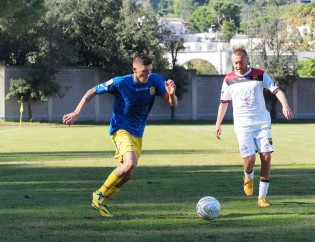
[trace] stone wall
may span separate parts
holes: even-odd
[[[87,90],[97,84],[110,79],[110,76],[103,71],[97,68],[79,68],[67,67],[60,70],[56,76],[56,81],[61,85],[64,97],[56,97],[52,98],[47,102],[36,102],[32,104],[33,117],[34,121],[61,121],[63,114],[73,111],[80,100]],[[179,105],[176,109],[176,118],[183,120],[215,120],[219,103],[221,87],[224,75],[198,76],[191,70],[188,90],[179,101]],[[295,118],[304,118],[315,119],[315,78],[304,78],[297,81],[286,93],[288,101],[295,114]],[[20,108],[16,99],[4,99],[9,89],[10,80],[20,78],[29,71],[26,67],[6,66],[0,62],[0,120],[19,120],[20,113],[19,112]],[[110,121],[113,102],[113,96],[109,94],[96,96],[89,104],[79,118],[80,121]],[[171,112],[169,105],[161,98],[157,97],[155,103],[149,116],[149,120],[170,120]],[[27,105],[25,102],[24,107],[23,119],[27,121],[28,115]],[[232,108],[231,104],[226,115],[226,119],[232,119]],[[281,107],[279,103],[278,110],[278,118],[284,118],[281,112]]]

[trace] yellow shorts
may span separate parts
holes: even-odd
[[[135,137],[131,135],[128,131],[124,130],[118,130],[118,131],[114,133],[111,137],[111,138],[114,143],[116,147],[116,150],[115,159],[122,163],[123,161],[123,156],[126,152],[135,151],[138,159],[140,157],[142,149],[142,138]]]

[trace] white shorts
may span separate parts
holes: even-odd
[[[272,152],[274,151],[270,129],[271,128],[264,128],[259,130],[253,131],[248,130],[240,128],[236,131],[236,135],[238,140],[238,144],[240,152],[243,158],[253,155],[257,152],[259,153],[268,152]]]

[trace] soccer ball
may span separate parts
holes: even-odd
[[[221,207],[221,206],[218,200],[215,198],[211,196],[205,196],[198,201],[196,207],[196,211],[199,217],[200,217],[206,220],[212,220],[216,218],[220,215]]]

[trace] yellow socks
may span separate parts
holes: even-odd
[[[108,177],[107,179],[98,191],[99,192],[101,192],[105,196],[103,201],[101,202],[104,203],[108,200],[108,199],[114,195],[119,192],[120,188],[119,188],[114,185],[117,185],[122,179],[123,178],[118,178],[114,172],[114,170]]]

